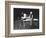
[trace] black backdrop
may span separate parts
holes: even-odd
[[[25,13],[29,14],[32,10],[33,18],[39,19],[39,9],[33,9],[21,8],[13,8],[13,9],[14,13],[13,11],[14,15],[14,21],[18,19],[18,17],[21,19],[22,12]]]

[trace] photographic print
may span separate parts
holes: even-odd
[[[23,8],[13,8],[14,12],[13,10],[14,16],[14,29],[39,29],[39,9],[35,9]]]
[[[41,33],[42,29],[42,18],[41,20],[42,16],[42,6],[36,6],[24,5],[11,5],[11,32],[15,33],[13,32],[18,33],[22,33],[31,32],[35,32],[33,31],[38,32],[40,31]]]
[[[5,4],[5,13],[6,11],[5,16],[6,14],[5,18],[6,16],[5,20],[6,18],[5,25],[5,32],[6,30],[5,35],[5,36],[10,37],[23,36],[27,36],[40,35],[44,35],[45,33],[45,4],[43,3],[34,3],[24,2],[20,2],[10,1],[6,1]]]

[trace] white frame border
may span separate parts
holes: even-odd
[[[10,10],[11,14],[11,17],[10,22],[11,20],[10,25],[11,27],[10,30],[11,28],[10,33],[31,33],[42,32],[42,6],[32,6],[24,5],[26,6],[22,5],[11,5],[11,12]],[[37,29],[29,30],[31,29],[27,30],[13,30],[13,8],[28,8],[32,9],[30,8],[36,9],[40,9],[39,12],[39,17],[40,19],[39,18],[40,26],[39,24],[40,28],[41,29]]]

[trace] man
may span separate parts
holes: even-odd
[[[15,21],[14,26],[15,28],[13,29],[32,29],[36,26],[32,25],[33,21],[33,16],[31,11],[30,14],[27,14],[22,12],[22,16],[21,16],[17,18],[19,19]],[[19,18],[21,17],[21,19]]]

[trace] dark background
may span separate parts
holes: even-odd
[[[22,18],[20,18],[22,14],[23,13],[21,12],[26,13],[29,14],[32,10],[33,16],[33,18],[35,18],[39,19],[39,9],[31,9],[19,8],[14,8],[14,18],[15,16],[14,20],[17,20],[19,16],[20,20]]]
[[[39,29],[39,9],[15,8],[13,10],[14,11],[14,29],[19,29],[19,27],[20,27],[20,29]],[[21,23],[22,21],[21,21],[22,11],[23,13],[30,14],[31,11],[33,15],[33,18],[38,19],[38,21],[33,21],[32,26],[29,25],[29,24],[26,24],[26,27],[25,28],[23,27],[23,23]],[[20,24],[22,24],[21,27],[20,27]],[[18,19],[18,17],[20,18]],[[19,21],[20,20],[20,21]]]

